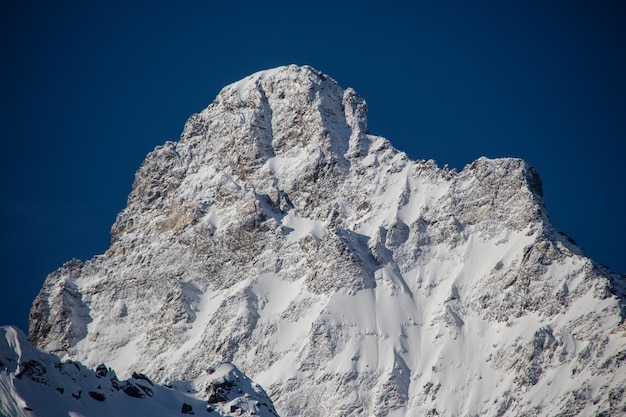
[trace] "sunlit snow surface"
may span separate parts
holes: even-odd
[[[459,172],[439,168],[433,161],[415,161],[368,131],[365,101],[351,89],[343,90],[330,78],[310,68],[290,66],[259,73],[225,88],[208,108],[189,119],[179,143],[168,142],[149,155],[138,172],[128,204],[112,228],[112,244],[107,253],[84,263],[72,261],[49,276],[31,311],[31,337],[38,347],[93,367],[104,362],[126,379],[137,370],[160,382],[202,377],[209,363],[232,362],[267,390],[282,416],[407,416],[596,415],[621,415],[626,397],[626,341],[623,323],[624,279],[591,262],[567,236],[553,229],[543,206],[540,180],[533,168],[519,159],[479,159]]]
[[[40,352],[33,348],[19,330],[10,326],[0,327],[0,414],[9,417],[49,417],[174,416],[184,414],[199,414],[214,417],[235,414],[245,416],[276,416],[272,403],[260,387],[252,382],[231,364],[223,363],[209,369],[191,381],[174,381],[164,385],[155,384],[144,376],[136,374],[130,379],[120,381],[112,370],[102,367],[94,372],[75,362],[61,362],[56,356]],[[224,398],[210,400],[210,394],[219,389]]]

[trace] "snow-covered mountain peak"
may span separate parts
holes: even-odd
[[[219,93],[215,104],[240,107],[252,104],[255,108],[259,106],[259,99],[265,100],[271,112],[285,112],[295,111],[294,117],[307,110],[320,113],[321,122],[330,130],[348,127],[356,131],[367,133],[367,108],[364,100],[351,87],[344,91],[335,80],[309,66],[302,66],[291,65],[258,72],[226,87]],[[345,136],[340,134],[335,138],[342,141]]]
[[[365,101],[351,89],[343,90],[334,80],[308,67],[289,66],[261,72],[224,88],[212,104],[188,120],[179,142],[169,142],[150,153],[138,171],[128,203],[113,225],[111,246],[105,254],[85,262],[71,261],[49,275],[32,308],[29,337],[37,347],[93,366],[105,362],[126,378],[136,369],[159,381],[197,378],[210,363],[231,361],[268,390],[281,414],[318,416],[397,415],[552,415],[559,411],[618,410],[626,396],[615,399],[614,390],[626,391],[626,376],[617,371],[626,357],[623,320],[624,278],[593,264],[572,241],[551,226],[544,208],[539,174],[523,160],[479,158],[459,172],[438,167],[434,161],[413,160],[382,137],[368,134]]]
[[[301,67],[290,65],[254,74],[223,89],[212,105],[198,115],[192,116],[185,127],[181,142],[195,144],[198,140],[211,142],[212,153],[233,158],[233,162],[246,169],[251,169],[273,158],[297,158],[305,152],[317,157],[321,154],[326,159],[340,160],[347,156],[363,151],[359,146],[367,131],[367,107],[364,100],[351,89],[344,90],[331,78],[307,66]],[[233,137],[231,128],[239,132]]]

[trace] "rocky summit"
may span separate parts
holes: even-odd
[[[520,159],[478,159],[459,172],[411,158],[368,130],[366,102],[353,89],[342,89],[335,80],[311,68],[291,65],[257,73],[224,88],[205,110],[190,117],[178,142],[168,142],[151,152],[138,170],[126,208],[117,216],[108,251],[85,262],[72,260],[48,276],[31,309],[29,339],[37,348],[92,368],[104,363],[124,379],[138,371],[156,383],[198,379],[212,363],[231,362],[268,392],[280,416],[617,416],[626,414],[626,278],[591,262],[569,237],[552,227],[543,204],[541,180],[536,170]]]

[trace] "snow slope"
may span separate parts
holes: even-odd
[[[154,383],[143,374],[135,373],[129,380],[119,380],[114,371],[101,364],[93,371],[76,362],[70,361],[61,362],[56,356],[37,351],[17,328],[5,326],[0,328],[0,414],[9,417],[56,417],[165,416],[200,413],[207,416],[227,416],[234,412],[242,416],[277,416],[272,404],[262,389],[251,381],[231,364],[222,363],[191,381],[173,381],[164,386]]]
[[[267,389],[282,416],[383,416],[622,415],[625,411],[626,361],[624,278],[592,263],[569,237],[553,228],[545,211],[539,174],[521,159],[479,159],[458,172],[440,168],[432,161],[414,161],[383,138],[368,133],[366,102],[351,89],[343,90],[333,79],[309,67],[288,66],[258,73],[224,88],[208,108],[190,118],[178,143],[169,142],[150,153],[138,171],[128,203],[113,225],[111,246],[105,254],[84,262],[73,260],[49,275],[31,310],[29,337],[38,348],[93,366],[105,362],[127,378],[137,369],[159,382],[175,379],[193,379],[203,374],[207,363],[231,361]]]

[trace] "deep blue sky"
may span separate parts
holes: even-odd
[[[371,132],[387,137],[398,148],[419,159],[432,159],[459,169],[479,156],[524,158],[538,169],[544,182],[545,201],[553,223],[574,238],[590,257],[618,272],[626,272],[626,176],[624,169],[626,130],[626,12],[622,2],[595,1],[479,2],[319,1],[309,2],[208,1],[94,2],[1,2],[0,11],[2,176],[1,185],[1,279],[0,324],[14,324],[26,331],[28,310],[46,275],[74,256],[84,260],[107,250],[110,227],[129,194],[134,174],[147,153],[166,140],[177,140],[187,117],[207,106],[223,86],[258,70],[292,63],[308,64],[332,76],[344,87],[354,87],[369,103]]]

